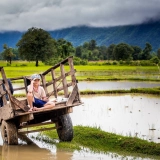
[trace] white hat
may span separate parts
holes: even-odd
[[[40,75],[38,74],[33,74],[31,77],[32,80],[39,79],[40,79]]]

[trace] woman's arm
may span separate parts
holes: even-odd
[[[28,87],[28,92],[31,93],[33,92],[33,85],[34,81],[32,79],[31,82],[29,86]]]

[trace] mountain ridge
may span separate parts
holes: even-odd
[[[79,26],[62,29],[52,31],[48,31],[53,38],[56,39],[63,38],[71,42],[74,46],[78,46],[83,44],[84,42],[88,42],[92,39],[96,40],[98,46],[99,45],[104,45],[108,46],[111,44],[116,44],[124,42],[125,43],[132,45],[136,45],[142,48],[142,50],[145,46],[146,42],[150,43],[152,45],[153,51],[157,51],[158,48],[160,48],[160,22],[150,22],[152,23],[148,23],[136,25],[119,26],[111,27],[97,27]],[[0,33],[0,50],[1,52],[3,48],[3,44],[5,44],[5,43],[10,47],[16,48],[16,44],[21,38],[24,32],[12,31],[8,32],[6,32]]]

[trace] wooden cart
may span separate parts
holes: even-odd
[[[29,108],[27,103],[27,99],[19,99],[14,97],[14,93],[12,96],[8,81],[3,68],[4,67],[0,67],[0,70],[2,77],[0,81],[0,97],[3,104],[0,108],[1,135],[4,142],[10,145],[18,145],[18,136],[23,135],[29,133],[42,131],[56,129],[60,140],[63,141],[71,141],[73,137],[73,130],[72,121],[70,117],[69,113],[71,113],[74,106],[82,105],[78,88],[75,74],[76,70],[74,69],[73,60],[72,56],[64,60],[58,64],[52,67],[41,74],[39,74],[41,77],[41,84],[44,88],[46,95],[55,98],[61,97],[61,101],[57,101],[55,106],[53,109],[49,109],[41,111],[28,112]],[[13,85],[13,91],[24,90],[27,95],[27,86],[29,83],[28,76],[22,76],[24,77],[12,78],[10,80]],[[19,80],[24,82],[24,86],[17,88],[14,87],[14,81]],[[54,125],[47,125],[52,124]]]

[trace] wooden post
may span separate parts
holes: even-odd
[[[11,94],[8,83],[5,73],[3,68],[2,66],[1,71],[2,77],[4,81],[5,88],[9,94]]]
[[[28,78],[24,77],[24,82],[26,95],[27,95],[28,92],[27,87],[27,79]]]
[[[45,75],[41,75],[43,87],[47,96],[48,92],[46,85]]]
[[[3,81],[0,85],[0,96],[2,97],[3,105],[6,105],[7,103],[6,97],[6,93],[3,88],[2,83],[3,85]],[[1,105],[1,107],[2,107],[2,106]]]
[[[68,59],[68,60],[70,68],[71,75],[72,85],[73,86],[75,86],[76,82],[76,78],[74,73],[75,69],[74,71],[73,59],[71,58]]]
[[[73,89],[74,91],[74,87],[77,86],[77,82],[75,74],[74,70],[75,72],[73,62],[73,57],[70,57],[68,60],[71,72],[71,76]],[[77,89],[76,88],[77,92],[77,95],[76,95],[79,101],[81,102],[80,95],[80,93],[78,87],[76,87]]]
[[[57,89],[57,82],[55,81],[56,75],[55,74],[55,70],[53,69],[51,69],[51,73],[53,82],[53,89],[55,98],[59,97],[58,96]]]
[[[60,64],[61,73],[62,81],[64,92],[65,99],[66,98],[68,98],[68,90],[67,83],[65,75],[64,65],[62,64]]]

